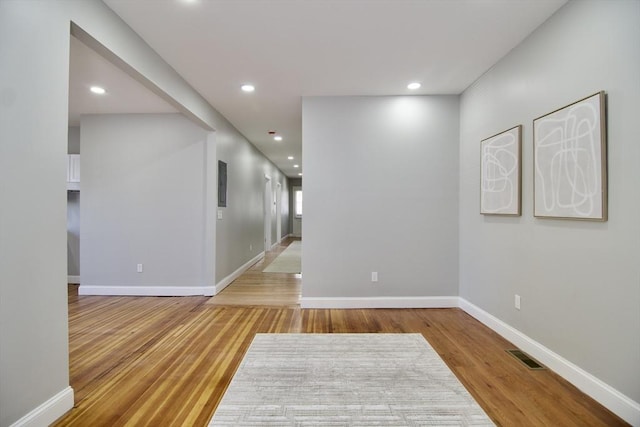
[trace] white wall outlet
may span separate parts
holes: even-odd
[[[138,273],[142,273],[143,271],[143,264],[139,263],[138,265],[137,263],[137,271]]]
[[[374,282],[378,282],[378,272],[371,272],[371,281]]]
[[[521,299],[520,295],[515,294],[515,308],[518,310],[520,310],[521,306]]]

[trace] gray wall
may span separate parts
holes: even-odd
[[[235,129],[226,128],[218,128],[216,135],[217,158],[227,163],[228,182],[227,207],[218,209],[222,211],[223,219],[217,221],[216,232],[216,283],[233,273],[244,264],[264,251],[264,208],[265,174],[271,177],[272,195],[276,196],[276,183],[280,183],[282,187],[281,205],[282,213],[282,235],[288,234],[288,186],[286,177],[252,145],[245,140]],[[271,219],[271,228],[272,244],[282,236],[276,236],[277,228],[276,218],[274,214]]]
[[[312,97],[303,99],[304,226],[303,297],[433,296],[454,296],[458,294],[458,155],[459,101],[458,96],[410,96],[403,97]],[[372,271],[379,272],[379,282],[375,284],[370,281]]]
[[[61,13],[40,2],[0,1],[0,146],[0,229],[0,426],[8,426],[36,407],[68,387],[67,265],[66,256],[66,182],[69,22],[61,18]]]
[[[640,193],[637,188],[640,181],[640,132],[638,125],[640,90],[640,2],[623,0],[601,1],[571,1],[464,93],[461,99],[460,196],[460,295],[464,298],[517,329],[638,402],[640,398],[640,266],[638,259],[640,252]],[[594,93],[603,89],[608,95],[609,220],[605,223],[533,219],[532,119]],[[518,218],[487,217],[479,214],[479,157],[480,140],[518,124],[523,124],[523,216]],[[514,309],[514,294],[522,295],[521,311]]]
[[[67,274],[70,276],[80,276],[80,193],[76,191],[68,191],[67,194]]]
[[[217,198],[215,181],[206,184],[207,168],[205,157],[207,132],[180,114],[129,114],[125,115],[84,115],[81,120],[82,157],[81,239],[82,289],[87,286],[156,286],[191,287],[202,286],[206,279],[203,275],[203,249],[205,242],[205,197]],[[137,263],[143,263],[143,273],[136,273]]]
[[[72,126],[68,128],[68,154],[80,154],[80,126]]]
[[[80,193],[75,191],[67,192],[67,271],[69,276],[80,276]],[[80,126],[68,127],[68,154],[80,154]]]
[[[12,200],[10,207],[3,203],[0,216],[0,379],[0,426],[8,426],[60,393],[68,390],[67,262],[64,248],[66,244],[66,173],[70,24],[75,23],[74,31],[83,42],[97,49],[179,110],[203,126],[240,141],[247,141],[111,10],[99,0],[34,0],[30,1],[2,0],[0,4],[0,157],[0,182],[14,182],[16,176],[20,176],[20,186],[6,185],[0,187],[1,200]],[[215,240],[215,224],[207,222],[207,237]],[[57,414],[69,407],[66,402],[46,414]],[[215,257],[213,246],[204,250],[205,257]],[[214,267],[206,271],[214,278]],[[211,153],[207,153],[207,161],[211,160]]]

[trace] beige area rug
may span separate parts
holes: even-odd
[[[490,419],[421,334],[257,334],[232,380],[211,421],[209,426],[468,426],[494,426]]]
[[[301,273],[302,242],[298,240],[294,241],[262,271],[266,273]]]

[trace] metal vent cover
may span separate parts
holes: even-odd
[[[528,369],[535,370],[545,370],[546,368],[534,359],[527,354],[521,350],[517,349],[511,349],[505,351],[525,365]]]

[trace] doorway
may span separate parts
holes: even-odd
[[[276,210],[276,242],[279,243],[282,241],[282,213],[281,208],[282,186],[278,181],[276,188],[276,198],[275,202]]]
[[[292,211],[292,235],[295,237],[302,238],[302,196],[303,192],[301,186],[293,186],[292,189],[293,196]]]
[[[271,249],[272,243],[271,229],[271,225],[273,198],[271,183],[271,177],[265,174],[264,208],[264,249],[266,253]]]

